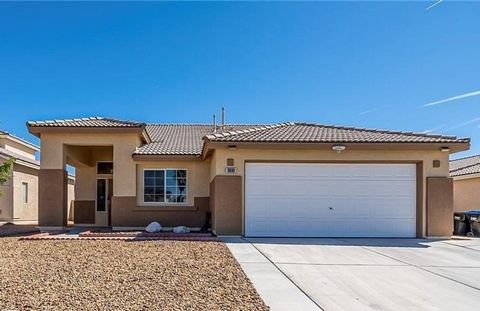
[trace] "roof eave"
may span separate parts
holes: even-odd
[[[21,138],[11,134],[5,132],[1,132],[3,133],[0,133],[0,137],[4,137],[8,139],[10,139],[22,145],[35,151],[40,151],[40,150],[39,146],[36,145]]]
[[[411,142],[407,143],[401,142],[344,142],[340,141],[324,142],[280,142],[276,141],[266,142],[244,141],[215,141],[204,137],[204,145],[201,153],[206,157],[209,151],[218,147],[223,147],[233,145],[237,146],[250,147],[266,146],[277,149],[288,148],[298,148],[305,149],[307,148],[330,149],[332,145],[341,144],[347,146],[347,150],[352,149],[356,150],[363,149],[414,149],[412,150],[425,149],[431,150],[434,149],[439,149],[442,147],[446,147],[450,148],[450,153],[454,153],[469,150],[470,146],[470,142],[464,141],[443,143],[439,142]]]
[[[201,160],[203,159],[201,155],[183,154],[132,154],[132,158],[136,161],[166,161],[164,160],[171,161],[194,161]]]
[[[145,126],[137,127],[122,127],[118,126],[110,127],[101,127],[103,126],[95,127],[88,127],[66,126],[34,126],[27,124],[27,127],[30,133],[38,137],[43,133],[96,133],[100,132],[107,133],[116,133],[120,132],[125,133],[137,133],[142,134],[145,130]]]
[[[449,175],[453,178],[454,181],[461,180],[472,179],[476,178],[480,178],[480,173],[469,173],[471,174],[466,174],[453,176]]]
[[[40,163],[37,163],[37,161],[29,161],[13,156],[0,152],[0,158],[5,159],[5,160],[13,157],[15,159],[14,164],[16,165],[20,165],[26,167],[27,167],[38,170],[40,169]]]

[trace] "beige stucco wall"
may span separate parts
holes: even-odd
[[[89,150],[88,165],[83,164],[76,166],[75,196],[75,200],[86,201],[96,201],[96,182],[97,178],[111,178],[113,175],[97,175],[97,162],[108,161],[113,161],[113,152],[112,147],[106,147],[104,148],[96,148],[92,150]],[[99,226],[106,226],[108,223],[108,212],[95,212],[95,224]],[[73,153],[82,153],[80,152],[73,152],[68,150],[69,157],[74,157],[79,155]]]
[[[93,152],[89,162],[90,165],[82,165],[76,166],[76,170],[75,195],[76,200],[96,200],[96,177],[103,177],[108,178],[113,176],[111,175],[97,175],[97,162],[108,161],[113,161],[112,149],[108,148],[111,149],[106,151],[104,150],[99,152],[97,151]]]
[[[321,150],[295,149],[273,150],[275,149],[251,149],[239,147],[235,150],[231,150],[225,147],[221,147],[215,150],[215,155],[210,176],[210,180],[219,175],[225,175],[225,170],[227,158],[233,158],[238,171],[237,175],[244,177],[245,162],[252,161],[291,161],[334,162],[397,162],[414,163],[423,162],[423,174],[422,200],[421,204],[423,213],[422,219],[426,219],[426,177],[447,177],[449,174],[449,164],[448,153],[443,153],[436,150],[349,150],[339,153],[326,149]],[[440,160],[440,168],[434,168],[433,166],[433,160]],[[425,235],[426,230],[425,220],[423,222],[421,235]],[[242,195],[242,211],[244,211],[244,198]],[[244,193],[244,179],[242,183],[242,193]]]
[[[0,221],[11,221],[13,217],[13,181],[10,179],[7,183],[0,187],[2,194],[0,198]],[[0,163],[1,165],[4,161],[0,159]]]
[[[58,133],[50,132],[41,134],[41,169],[64,169],[65,164],[74,157],[91,164],[84,166],[78,165],[77,170],[76,200],[94,200],[96,189],[95,179],[96,175],[94,161],[77,149],[68,146],[109,146],[113,147],[114,179],[113,194],[117,201],[130,208],[135,209],[132,205],[142,206],[152,204],[143,204],[143,168],[184,168],[188,170],[188,201],[186,205],[193,205],[195,197],[209,197],[209,184],[215,177],[225,175],[225,170],[227,158],[233,158],[238,170],[237,174],[242,177],[241,187],[244,194],[244,166],[247,161],[277,161],[348,162],[372,162],[421,163],[418,174],[421,178],[421,185],[418,196],[420,205],[418,219],[422,220],[420,234],[425,236],[426,202],[426,177],[448,177],[448,153],[441,153],[438,149],[424,150],[378,149],[374,150],[348,149],[341,153],[334,152],[328,148],[308,149],[305,145],[300,149],[264,149],[259,147],[251,148],[240,146],[234,150],[229,149],[225,146],[219,146],[206,161],[136,161],[132,158],[132,154],[141,143],[140,136],[134,133]],[[439,160],[441,164],[439,168],[433,168],[433,160]],[[244,199],[242,194],[242,218],[243,220]],[[130,217],[123,215],[122,221]]]
[[[13,176],[13,189],[14,213],[13,217],[15,221],[37,221],[38,217],[38,170],[22,167],[15,165]],[[24,203],[23,196],[22,183],[27,183],[28,193],[27,203]]]
[[[194,197],[209,197],[210,160],[205,161],[138,161],[137,164],[137,206],[152,206],[173,205],[170,203],[143,203],[143,185],[144,181],[143,176],[143,171],[146,169],[187,169],[187,194],[188,198],[186,203],[182,205],[193,205],[194,201]]]
[[[96,167],[84,166],[86,167],[76,167],[75,174],[76,181],[75,184],[75,194],[76,192],[75,200],[95,200],[96,196]]]
[[[480,177],[476,178],[462,179],[454,179],[453,185],[454,193],[454,211],[459,211],[480,210]]]
[[[113,152],[114,172],[113,177],[115,181],[113,191],[115,196],[136,196],[136,166],[132,158],[132,154],[141,143],[139,135],[135,133],[41,133],[41,169],[64,169],[67,159],[66,145],[79,146],[113,146]],[[77,192],[77,195],[82,196],[81,192]]]

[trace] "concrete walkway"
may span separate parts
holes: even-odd
[[[273,311],[278,310],[471,310],[478,309],[480,305],[480,239],[435,241],[431,240],[405,239],[225,239],[226,243],[265,302]]]

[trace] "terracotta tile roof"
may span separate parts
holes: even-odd
[[[476,155],[468,157],[450,161],[450,176],[453,177],[467,175],[480,173],[480,155]]]
[[[106,127],[110,128],[115,127],[126,127],[139,128],[145,126],[145,123],[129,121],[120,120],[111,118],[97,117],[90,117],[86,118],[65,119],[57,120],[35,121],[26,122],[29,127]]]
[[[447,136],[417,133],[370,129],[336,126],[302,123],[284,123],[259,127],[243,131],[234,131],[225,133],[211,134],[205,137],[211,141],[224,142],[281,142],[304,143],[467,143],[471,140],[467,138],[458,138],[454,136]]]
[[[285,123],[260,125],[248,124],[226,125],[222,128],[218,125],[215,133],[211,124],[149,124],[120,120],[109,118],[94,117],[77,119],[46,121],[35,121],[27,123],[29,127],[144,127],[151,141],[137,148],[133,155],[188,155],[201,156],[205,141],[222,142],[249,142],[306,143],[469,143],[470,139],[438,135],[370,129],[291,122]]]
[[[194,155],[198,156],[201,155],[205,136],[214,132],[212,124],[150,124],[146,126],[146,130],[152,142],[141,146],[133,153],[139,155]],[[226,125],[222,128],[217,125],[217,131],[218,133],[255,127],[259,125],[243,124],[237,125]]]

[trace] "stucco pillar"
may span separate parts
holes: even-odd
[[[39,174],[39,196],[38,219],[38,223],[40,227],[63,227],[67,226],[67,215],[68,193],[67,189],[68,175],[66,171],[62,169],[40,169]]]
[[[120,143],[113,144],[113,194],[111,204],[111,226],[124,226],[130,224],[131,227],[134,222],[124,221],[124,215],[128,215],[128,211],[132,208],[136,206],[136,190],[137,184],[136,165],[132,158],[132,155],[135,150],[141,143],[138,139],[125,140]]]
[[[65,149],[63,143],[48,137],[41,137],[41,164],[38,179],[39,194],[38,201],[38,223],[40,227],[58,228],[67,226],[68,184],[68,175],[65,169]]]
[[[427,235],[433,237],[435,236],[440,237],[448,237],[452,235],[453,229],[453,179],[446,177],[427,177]]]
[[[217,175],[210,184],[210,208],[212,212],[212,225],[217,235],[242,235],[242,176],[225,176]]]

